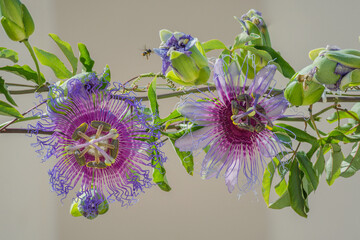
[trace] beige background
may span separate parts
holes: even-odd
[[[169,158],[167,163],[168,179],[173,189],[169,194],[154,187],[141,196],[138,205],[123,209],[118,203],[111,204],[109,213],[92,221],[72,217],[68,214],[71,195],[62,204],[56,194],[50,191],[47,172],[56,159],[42,164],[30,145],[36,139],[14,134],[0,135],[1,164],[0,173],[0,239],[117,239],[290,239],[294,240],[311,239],[358,239],[360,190],[359,186],[360,174],[348,179],[338,179],[331,188],[326,185],[324,178],[317,192],[310,197],[310,213],[308,219],[301,218],[288,208],[280,211],[267,209],[263,201],[260,187],[237,200],[236,194],[228,194],[223,178],[203,181],[196,174],[192,177],[186,174],[170,146],[166,144],[165,151]],[[147,61],[140,54],[144,45],[150,48],[159,46],[158,30],[165,28],[189,33],[203,41],[217,37],[229,45],[240,31],[240,25],[233,19],[233,15],[240,16],[252,8],[260,10],[268,23],[273,46],[298,70],[311,62],[306,56],[309,50],[329,44],[334,44],[344,48],[358,48],[360,2],[355,0],[290,1],[239,1],[189,0],[175,1],[81,0],[24,0],[36,23],[36,31],[30,40],[33,45],[56,53],[56,46],[46,34],[52,32],[69,42],[76,48],[76,43],[81,41],[87,45],[95,62],[95,68],[99,73],[107,63],[111,67],[113,81],[124,81],[140,73],[161,71],[161,61],[155,54]],[[33,65],[24,47],[18,43],[11,43],[0,30],[1,45],[19,51],[23,64]],[[34,96],[22,96],[15,99],[24,111],[34,105]],[[162,102],[162,114],[172,110],[178,99]],[[42,66],[43,71],[54,81],[54,75]],[[11,75],[2,75],[10,79],[17,80]],[[282,78],[278,75],[277,80],[283,85]],[[1,65],[9,63],[1,60]]]

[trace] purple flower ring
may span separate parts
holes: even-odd
[[[188,98],[178,109],[185,117],[202,128],[187,134],[178,139],[174,144],[182,151],[193,151],[209,147],[205,157],[203,161],[200,174],[206,179],[213,177],[219,177],[223,169],[226,184],[230,193],[237,185],[240,192],[245,192],[251,189],[259,180],[259,165],[264,163],[265,159],[273,157],[282,150],[282,143],[271,130],[273,121],[284,116],[283,114],[288,107],[288,103],[282,95],[272,96],[266,93],[276,71],[276,66],[268,65],[258,72],[254,80],[246,91],[245,86],[247,79],[243,80],[237,66],[230,64],[227,71],[224,71],[224,63],[222,59],[217,59],[214,68],[214,80],[218,96],[195,99]]]
[[[52,87],[52,95],[48,99],[48,117],[39,121],[33,130],[53,131],[53,135],[46,137],[37,137],[37,145],[41,151],[46,151],[43,157],[44,161],[53,156],[58,159],[53,169],[49,171],[50,181],[53,191],[65,198],[69,192],[80,182],[80,190],[78,195],[95,189],[101,195],[106,194],[108,199],[114,198],[121,202],[123,206],[133,204],[136,200],[136,196],[152,185],[147,166],[152,167],[153,151],[160,146],[153,140],[158,138],[157,129],[146,121],[152,117],[146,114],[140,102],[128,95],[118,94],[119,89],[102,90],[92,82],[91,89],[89,84],[84,84],[86,91],[79,86],[71,88],[66,97],[63,88]],[[163,161],[157,157],[159,161]]]

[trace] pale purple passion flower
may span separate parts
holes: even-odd
[[[48,97],[48,117],[41,120],[29,131],[35,135],[39,130],[55,132],[49,137],[37,136],[37,143],[33,145],[38,148],[37,152],[42,153],[44,162],[53,156],[58,159],[53,169],[49,171],[50,181],[53,191],[65,198],[69,192],[80,182],[78,196],[94,189],[101,195],[106,195],[108,200],[115,199],[121,202],[123,206],[133,204],[136,200],[136,196],[146,188],[152,186],[149,170],[145,170],[145,166],[153,166],[151,162],[153,157],[162,163],[166,160],[158,148],[161,144],[153,141],[159,138],[158,128],[147,123],[152,116],[146,115],[142,106],[135,98],[128,95],[117,95],[119,88],[108,90],[98,90],[103,86],[100,82],[98,86],[92,82],[91,86],[84,83],[85,90],[79,86],[71,88],[71,92],[67,92],[67,98],[62,88],[52,87],[52,93],[56,98]],[[82,206],[86,209],[92,206]],[[92,200],[88,203],[94,204]],[[159,156],[154,156],[155,152]]]
[[[189,56],[191,55],[191,51],[189,51],[190,48],[194,46],[197,40],[198,39],[194,38],[190,35],[189,35],[182,33],[177,32],[172,35],[169,39],[158,48],[154,48],[154,52],[162,58],[162,72],[165,76],[165,74],[168,68],[171,64],[170,57],[172,51],[178,51],[183,53]]]
[[[224,72],[224,61],[218,58],[214,67],[214,80],[217,91],[218,97],[209,98],[209,96],[199,99],[187,99],[179,109],[182,114],[196,124],[204,127],[193,132],[188,133],[176,141],[175,145],[182,151],[192,151],[210,146],[202,164],[200,175],[204,178],[218,177],[224,171],[225,182],[230,193],[237,185],[239,190],[245,192],[251,189],[254,184],[258,182],[258,177],[260,173],[259,165],[264,163],[265,158],[270,158],[281,152],[282,146],[281,142],[274,133],[269,130],[273,125],[273,121],[281,117],[288,106],[286,99],[281,94],[274,97],[268,95],[264,96],[272,80],[276,70],[276,66],[268,65],[258,72],[254,80],[246,92],[245,87],[246,81],[242,83],[239,72],[230,65],[228,72]],[[242,174],[246,178],[241,178]]]

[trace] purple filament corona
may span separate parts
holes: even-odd
[[[135,202],[136,196],[152,185],[147,166],[152,167],[154,163],[162,163],[166,160],[159,149],[160,145],[157,141],[159,134],[156,126],[149,125],[148,121],[152,116],[146,114],[140,102],[136,101],[134,97],[118,94],[118,89],[107,90],[105,85],[94,80],[83,82],[77,79],[68,82],[67,91],[55,86],[51,88],[48,99],[48,117],[38,122],[36,126],[31,128],[31,132],[35,133],[39,130],[54,131],[52,135],[48,137],[37,136],[37,141],[35,145],[39,148],[38,152],[43,153],[43,160],[47,161],[51,157],[57,158],[57,164],[49,171],[51,188],[59,195],[65,197],[79,183],[79,192],[86,192],[95,187],[101,195],[105,194],[110,199],[116,199],[124,205],[130,205]]]
[[[224,71],[224,61],[218,58],[214,67],[214,81],[219,97],[207,97],[193,99],[189,98],[180,106],[179,110],[183,115],[202,128],[187,134],[175,142],[176,146],[182,151],[193,151],[209,147],[206,155],[202,163],[201,174],[203,178],[219,177],[223,171],[228,191],[232,192],[237,185],[240,191],[248,191],[258,180],[259,172],[259,166],[263,163],[265,158],[270,158],[281,152],[282,146],[281,142],[274,133],[269,130],[273,125],[273,121],[281,117],[289,104],[282,95],[273,96],[266,94],[276,70],[275,65],[268,65],[258,72],[254,80],[246,92],[245,85],[247,79],[243,80],[235,65],[228,66],[228,71]]]

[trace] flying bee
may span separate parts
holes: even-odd
[[[150,49],[144,48],[142,55],[142,56],[146,57],[147,61],[149,57],[153,51]]]

